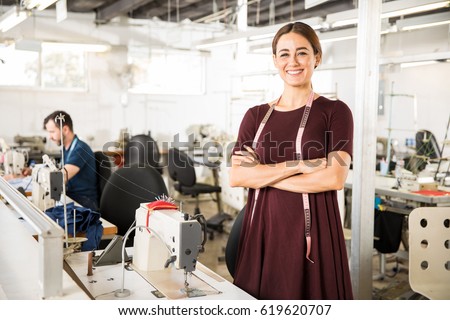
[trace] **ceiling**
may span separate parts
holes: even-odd
[[[213,22],[217,21],[227,24],[234,24],[236,19],[237,5],[238,0],[67,0],[67,8],[69,12],[88,13],[95,13],[95,23],[104,25],[116,17],[123,16],[139,19],[159,19],[163,21],[178,22],[188,19],[197,22]],[[247,26],[264,26],[313,17],[327,16],[327,14],[355,8],[355,0],[328,0],[324,3],[305,10],[305,0],[248,0]],[[9,5],[20,4],[24,0],[0,0],[1,5]],[[55,8],[54,4],[49,9]]]
[[[212,23],[219,22],[225,26],[232,27],[236,25],[238,13],[241,9],[238,5],[239,0],[67,0],[67,11],[75,13],[87,13],[95,15],[94,24],[101,25],[116,21],[120,17],[155,20],[170,22],[182,22],[186,20],[199,23]],[[358,0],[247,0],[247,26],[254,27],[262,27],[315,17],[324,19],[331,14],[352,11],[351,9],[357,9]],[[391,24],[397,20],[407,17],[413,17],[442,12],[449,12],[450,1],[441,1],[446,2],[446,6],[436,9],[429,9],[422,12],[389,18]],[[0,0],[0,7],[17,5],[24,9],[32,0]],[[383,3],[395,4],[401,2],[404,7],[407,3],[414,7],[414,3],[431,3],[439,1],[413,0],[382,0]],[[326,31],[343,28],[334,26],[331,28],[324,24],[322,31]],[[54,4],[44,10],[52,10],[56,8]],[[314,4],[305,9],[305,3]]]

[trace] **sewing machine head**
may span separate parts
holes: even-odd
[[[61,194],[63,190],[63,181],[62,172],[58,171],[54,171],[44,164],[36,164],[32,171],[32,201],[39,209],[43,211],[51,207],[55,207],[55,200],[59,202]]]
[[[150,271],[161,270],[169,267],[173,263],[174,268],[190,272],[195,270],[199,252],[203,250],[203,245],[206,239],[202,231],[202,227],[198,221],[175,209],[149,210],[146,203],[141,205],[136,212],[136,234],[134,240],[134,246],[133,265],[143,271]]]
[[[3,165],[5,173],[5,175],[20,175],[22,172],[25,166],[26,159],[25,158],[25,154],[22,152],[17,150],[9,149],[4,152],[3,157]]]

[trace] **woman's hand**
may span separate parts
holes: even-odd
[[[231,157],[232,163],[232,165],[242,166],[247,167],[251,166],[255,166],[259,164],[258,156],[257,155],[252,148],[251,148],[247,146],[243,146],[245,147],[247,151],[236,151],[236,153]]]

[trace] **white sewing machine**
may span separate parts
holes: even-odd
[[[5,174],[6,175],[12,174],[15,175],[20,175],[22,172],[24,168],[25,164],[25,156],[22,152],[15,150],[10,149],[3,153],[3,163]]]
[[[199,221],[177,210],[171,209],[157,210],[149,211],[145,203],[136,210],[136,233],[134,241],[133,269],[139,273],[156,288],[165,295],[170,297],[170,289],[179,292],[184,290],[184,294],[189,296],[193,291],[197,291],[193,294],[199,294],[199,290],[196,286],[195,281],[195,277],[191,273],[196,270],[196,265],[199,252],[203,251],[203,245],[206,240],[206,236]],[[179,276],[183,274],[179,270],[183,272],[184,280]],[[194,279],[193,283],[189,282]]]
[[[45,164],[36,164],[32,171],[32,201],[40,210],[44,211],[49,208],[55,206],[55,201],[59,201],[61,195],[63,191],[63,181],[62,172],[53,170]]]

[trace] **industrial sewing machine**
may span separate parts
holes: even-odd
[[[55,201],[59,201],[63,190],[63,179],[62,172],[57,170],[55,166],[49,165],[47,160],[47,163],[35,165],[32,171],[32,201],[40,210],[44,211],[49,208],[55,206]]]
[[[25,166],[26,158],[26,154],[20,150],[11,149],[8,145],[3,138],[0,138],[0,169],[3,169],[5,175],[20,175]]]
[[[14,143],[18,144],[20,149],[27,151],[29,161],[30,160],[35,160],[39,162],[45,152],[46,137],[40,136],[27,136],[15,135],[14,138]]]
[[[196,277],[192,275],[195,270],[198,256],[204,249],[203,247],[206,240],[205,226],[200,225],[205,221],[199,220],[177,210],[176,206],[160,209],[156,206],[152,209],[151,204],[141,204],[136,213],[136,234],[134,240],[133,268],[162,293],[169,297],[175,298],[182,292],[189,297],[202,295],[206,295],[195,282]],[[180,279],[180,269],[185,277]]]
[[[199,253],[204,251],[204,245],[207,238],[206,221],[202,215],[197,215],[193,217],[181,212],[171,199],[163,196],[163,199],[149,203],[141,203],[136,212],[135,224],[129,229],[124,237],[116,236],[99,256],[92,256],[92,266],[100,267],[122,263],[123,272],[122,277],[122,287],[114,292],[115,297],[124,298],[137,293],[125,288],[125,270],[136,272],[143,279],[151,285],[155,290],[150,292],[157,298],[179,299],[197,297],[222,293],[202,279],[196,270]],[[133,255],[131,260],[123,246],[129,234],[135,229]]]
[[[10,149],[3,153],[3,164],[5,175],[20,175],[25,166],[25,155],[22,151],[15,150]]]

